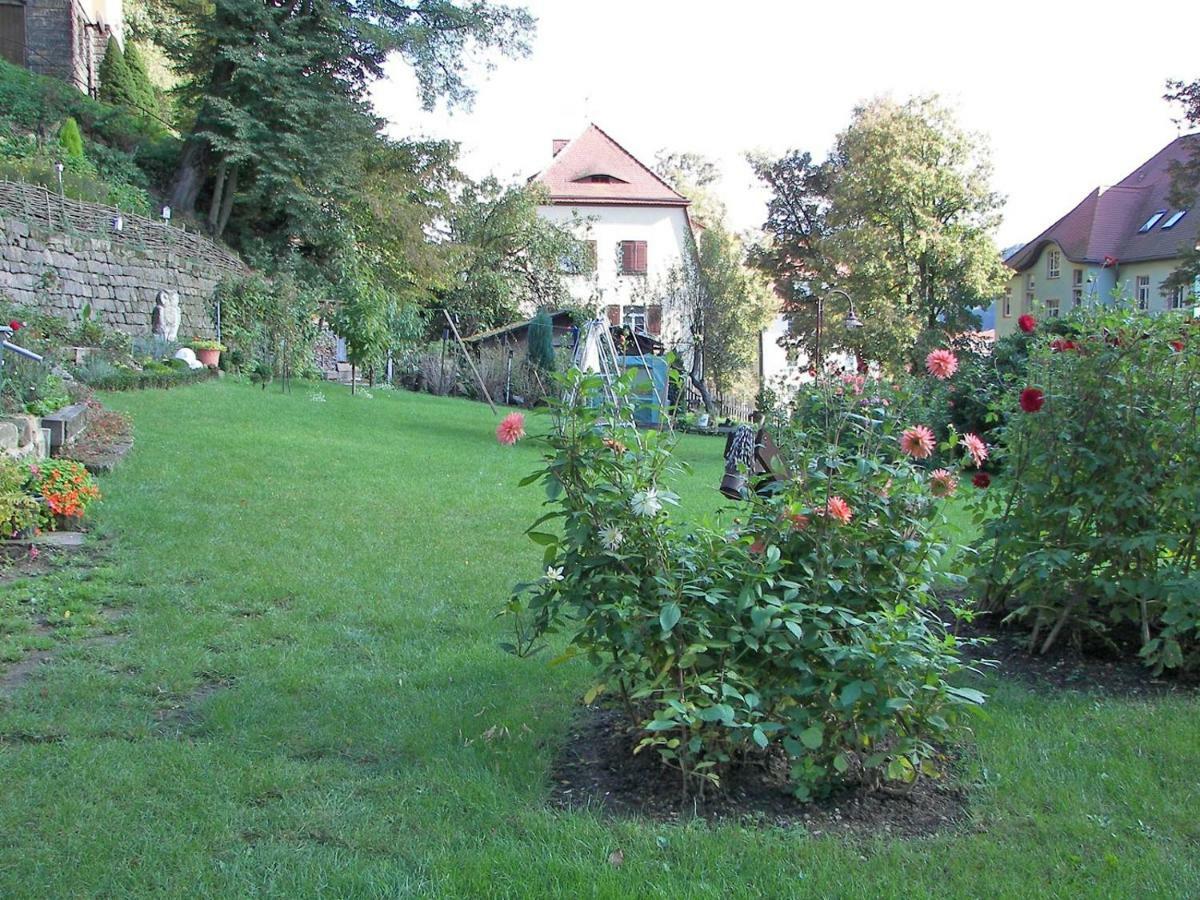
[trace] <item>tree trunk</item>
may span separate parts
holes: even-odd
[[[231,170],[224,191],[224,196],[217,226],[213,237],[220,237],[226,229],[237,189],[240,167],[234,165]]]
[[[227,178],[227,161],[222,157],[215,174],[211,200],[207,217],[209,232],[215,234],[218,226],[222,204],[223,194]]]
[[[701,397],[702,401],[709,416],[715,419],[717,415],[714,402],[709,392],[702,379],[696,377],[695,372],[689,372],[688,375],[690,381],[696,388]]]
[[[179,160],[168,197],[168,201],[172,208],[182,213],[191,213],[195,208],[197,199],[206,177],[209,159],[209,149],[206,143],[196,138],[190,138],[186,144]]]

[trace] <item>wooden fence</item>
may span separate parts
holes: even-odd
[[[717,418],[719,422],[727,418],[741,422],[748,421],[750,414],[754,411],[755,405],[752,401],[745,401],[732,398],[712,397],[717,413]],[[704,404],[699,392],[692,383],[686,382],[685,400],[686,406],[689,411],[695,410],[704,411]]]
[[[51,192],[39,185],[0,180],[0,213],[19,219],[40,230],[107,240],[116,248],[131,251],[163,251],[178,254],[210,268],[235,275],[244,274],[249,270],[237,255],[206,237],[166,222],[137,215],[106,205],[74,200]]]

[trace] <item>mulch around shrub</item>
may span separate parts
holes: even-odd
[[[1117,634],[1115,646],[1096,639],[1060,640],[1045,655],[1029,652],[1029,632],[981,617],[973,623],[959,625],[960,636],[982,638],[989,642],[985,645],[966,648],[964,656],[974,662],[989,660],[995,663],[995,668],[983,667],[984,671],[994,671],[1002,677],[1015,679],[1037,690],[1086,692],[1121,697],[1153,696],[1181,692],[1194,692],[1200,688],[1200,673],[1179,677],[1168,672],[1158,677],[1137,656],[1138,641],[1133,635]]]
[[[618,816],[636,816],[663,822],[681,822],[697,817],[716,822],[730,821],[745,825],[801,829],[811,835],[835,834],[859,837],[878,835],[920,837],[951,829],[960,830],[970,827],[965,788],[953,780],[953,760],[945,761],[950,774],[939,780],[921,779],[910,792],[853,788],[828,799],[803,803],[787,792],[782,780],[759,767],[747,766],[725,777],[721,790],[709,789],[704,800],[681,797],[679,773],[664,766],[654,750],[632,754],[638,740],[627,728],[627,721],[621,710],[589,705],[580,711],[552,768],[552,805],[562,808],[587,808]]]

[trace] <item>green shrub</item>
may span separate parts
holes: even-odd
[[[83,144],[83,137],[76,120],[69,115],[64,121],[59,131],[58,138],[59,145],[66,161],[70,163],[83,164],[86,160]]]
[[[540,310],[530,322],[527,332],[527,340],[528,346],[527,353],[529,362],[544,372],[550,372],[554,370],[555,363],[552,318],[546,310]]]
[[[19,536],[38,525],[40,507],[38,501],[26,490],[27,470],[23,465],[5,455],[0,455],[0,535],[6,538]]]
[[[1004,491],[986,494],[983,507],[986,564],[981,567],[985,605],[1031,627],[1031,645],[1044,652],[1067,635],[1080,641],[1086,632],[1141,656],[1155,668],[1195,669],[1200,663],[1200,625],[1195,600],[1200,594],[1200,333],[1192,320],[1169,314],[1151,318],[1125,305],[1075,314],[1061,326],[1062,337],[1039,328],[1031,338],[1027,380],[1009,393],[999,410],[1005,421],[999,455],[1008,475]]]
[[[785,760],[792,789],[801,799],[823,794],[842,782],[903,781],[936,774],[934,742],[949,738],[961,711],[982,701],[979,692],[951,686],[946,679],[961,667],[957,643],[930,610],[929,592],[939,551],[930,529],[956,476],[948,472],[943,482],[924,474],[895,448],[903,419],[899,410],[858,405],[860,398],[827,382],[823,393],[828,411],[821,428],[804,426],[776,435],[802,463],[790,479],[751,499],[747,511],[729,528],[680,524],[668,510],[677,500],[667,486],[675,471],[672,435],[615,424],[621,416],[602,403],[557,404],[545,466],[524,481],[544,483],[552,510],[532,525],[529,536],[544,549],[545,577],[517,587],[508,607],[517,636],[508,649],[527,654],[548,634],[564,631],[569,645],[563,657],[584,656],[599,670],[586,700],[607,693],[619,697],[641,738],[638,749],[652,749],[680,772],[684,784],[715,782],[732,766]],[[595,398],[600,378],[571,372],[575,394]],[[562,522],[562,536],[545,530],[544,522]],[[632,380],[628,374],[617,388],[627,394]]]
[[[204,367],[195,370],[188,368],[184,369],[168,366],[166,372],[149,372],[115,367],[112,373],[97,373],[87,383],[92,389],[114,391],[168,388],[196,383],[217,376],[214,371]]]
[[[98,74],[100,83],[98,95],[100,100],[106,103],[131,108],[136,106],[135,99],[136,92],[133,83],[133,75],[126,63],[124,53],[118,41],[110,38],[106,46],[105,53],[98,69]]]

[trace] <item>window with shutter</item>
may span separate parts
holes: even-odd
[[[646,306],[646,332],[653,335],[659,335],[661,331],[661,319],[662,309],[661,305],[655,304]]]
[[[645,275],[647,271],[647,241],[622,241],[620,245],[621,249],[621,275]]]
[[[619,305],[613,304],[607,306],[606,312],[608,321],[611,326],[617,326],[621,324],[621,309]]]

